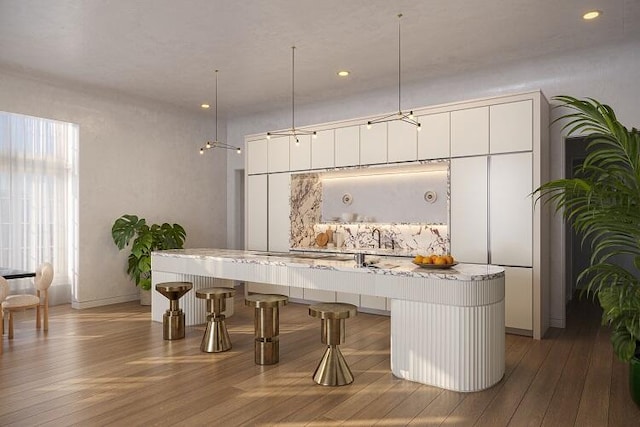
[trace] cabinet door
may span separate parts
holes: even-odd
[[[268,142],[268,172],[280,172],[289,171],[289,137],[272,137]]]
[[[417,143],[418,133],[417,128],[415,125],[401,121],[388,122],[388,145],[387,149],[388,153],[388,161],[390,162],[413,161],[417,159]]]
[[[295,138],[290,138],[289,150],[290,158],[290,170],[294,171],[301,170],[307,170],[311,168],[311,135],[302,135],[297,137],[299,141],[296,145]]]
[[[324,131],[319,131],[316,138],[311,140],[311,169],[326,168],[331,168],[335,166],[334,130],[326,130]]]
[[[488,232],[488,180],[487,156],[452,159],[450,167],[450,207],[451,211],[449,228],[451,243],[451,254],[458,260],[463,262],[487,264],[488,260],[488,248],[487,244]]]
[[[304,299],[308,301],[323,302],[336,302],[336,292],[334,291],[319,290],[313,289],[304,289],[303,292]]]
[[[268,250],[273,251],[287,252],[290,247],[290,173],[279,173],[277,174],[270,174],[268,180]]]
[[[421,125],[421,130],[418,134],[418,160],[431,159],[448,158],[450,155],[450,112],[441,113],[417,117]]]
[[[267,144],[267,139],[262,139],[264,140],[248,141],[246,145],[247,149],[247,174],[253,174],[266,173],[268,169],[267,158],[268,151]]]
[[[387,298],[383,297],[364,295],[360,295],[360,307],[373,309],[380,310],[387,310],[386,303],[386,299]]]
[[[526,100],[522,101],[495,105],[490,106],[490,153],[502,153],[532,150],[533,132],[533,111],[532,100]]]
[[[489,224],[490,234],[490,262],[493,264],[532,267],[533,223],[533,200],[531,195],[532,189],[532,152],[496,155],[490,157],[489,203],[490,220]]]
[[[246,222],[246,248],[249,250],[268,250],[267,237],[267,175],[262,175],[251,175],[247,177],[247,195],[245,200],[247,213]]]
[[[533,329],[533,292],[532,288],[533,278],[533,272],[532,268],[505,267],[505,326],[509,328],[514,328],[529,331]]]
[[[348,127],[335,129],[335,167],[359,165],[360,156],[360,130],[359,126]]]
[[[489,148],[489,107],[478,107],[468,109],[455,111],[451,112],[451,155],[454,157],[476,155],[488,154]]]
[[[383,163],[387,163],[387,123],[378,123],[373,125],[368,130],[366,125],[360,126],[360,164],[365,165]]]
[[[336,292],[336,302],[342,302],[352,304],[358,306],[356,307],[360,306],[360,294],[347,293],[341,292]]]

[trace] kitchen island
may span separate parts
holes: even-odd
[[[168,281],[194,281],[194,288],[215,286],[218,279],[236,280],[385,297],[391,299],[391,371],[398,377],[451,390],[468,392],[483,390],[497,383],[503,376],[505,367],[504,284],[504,268],[485,265],[460,264],[448,270],[430,270],[417,267],[407,258],[385,257],[381,267],[357,268],[353,260],[345,257],[331,258],[224,249],[183,249],[156,252],[152,254],[153,284]],[[189,292],[180,301],[185,312],[187,325],[204,323],[206,315],[202,301],[196,301],[195,292]],[[152,292],[152,320],[160,322],[168,304],[162,295]]]

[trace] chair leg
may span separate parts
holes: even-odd
[[[40,303],[36,308],[36,329],[41,329],[41,318],[40,307]]]
[[[13,339],[14,334],[14,330],[13,323],[14,322],[13,318],[13,314],[11,310],[9,310],[8,313],[8,319],[9,323],[8,328],[8,337],[9,339]]]
[[[48,331],[48,305],[44,305],[43,310],[43,325],[44,323],[43,329],[44,331]]]

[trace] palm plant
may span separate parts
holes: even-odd
[[[589,267],[580,273],[577,280],[585,285],[583,292],[597,297],[603,310],[602,321],[612,327],[612,341],[614,352],[620,360],[629,361],[640,348],[640,243],[640,134],[636,128],[629,130],[618,121],[612,108],[589,98],[581,100],[568,96],[559,96],[554,98],[571,111],[555,120],[568,120],[564,127],[570,135],[578,133],[587,136],[588,141],[586,161],[577,170],[574,178],[551,181],[537,189],[538,198],[545,196],[572,226],[585,242],[591,245],[592,253]]]
[[[182,248],[187,233],[181,225],[164,223],[162,225],[154,224],[150,226],[146,224],[146,219],[126,214],[117,219],[112,227],[112,237],[114,242],[120,250],[129,245],[132,239],[131,252],[128,258],[128,265],[127,272],[137,285],[146,290],[151,289],[151,252],[155,250],[176,249]]]

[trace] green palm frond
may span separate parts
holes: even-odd
[[[581,100],[568,96],[558,96],[553,99],[560,102],[559,107],[570,109],[568,113],[561,116],[553,122],[564,121],[563,129],[569,135],[587,135],[587,155],[583,163],[576,171],[575,178],[550,181],[535,190],[538,202],[542,198],[553,206],[582,238],[582,243],[591,245],[592,254],[589,267],[579,275],[578,281],[585,284],[585,292],[597,295],[604,310],[602,320],[613,328],[612,339],[615,353],[622,360],[629,360],[640,338],[640,269],[640,134],[636,128],[628,129],[619,122],[612,108],[591,98]],[[618,261],[622,257],[631,257],[634,261],[634,268],[628,269],[621,266]]]

